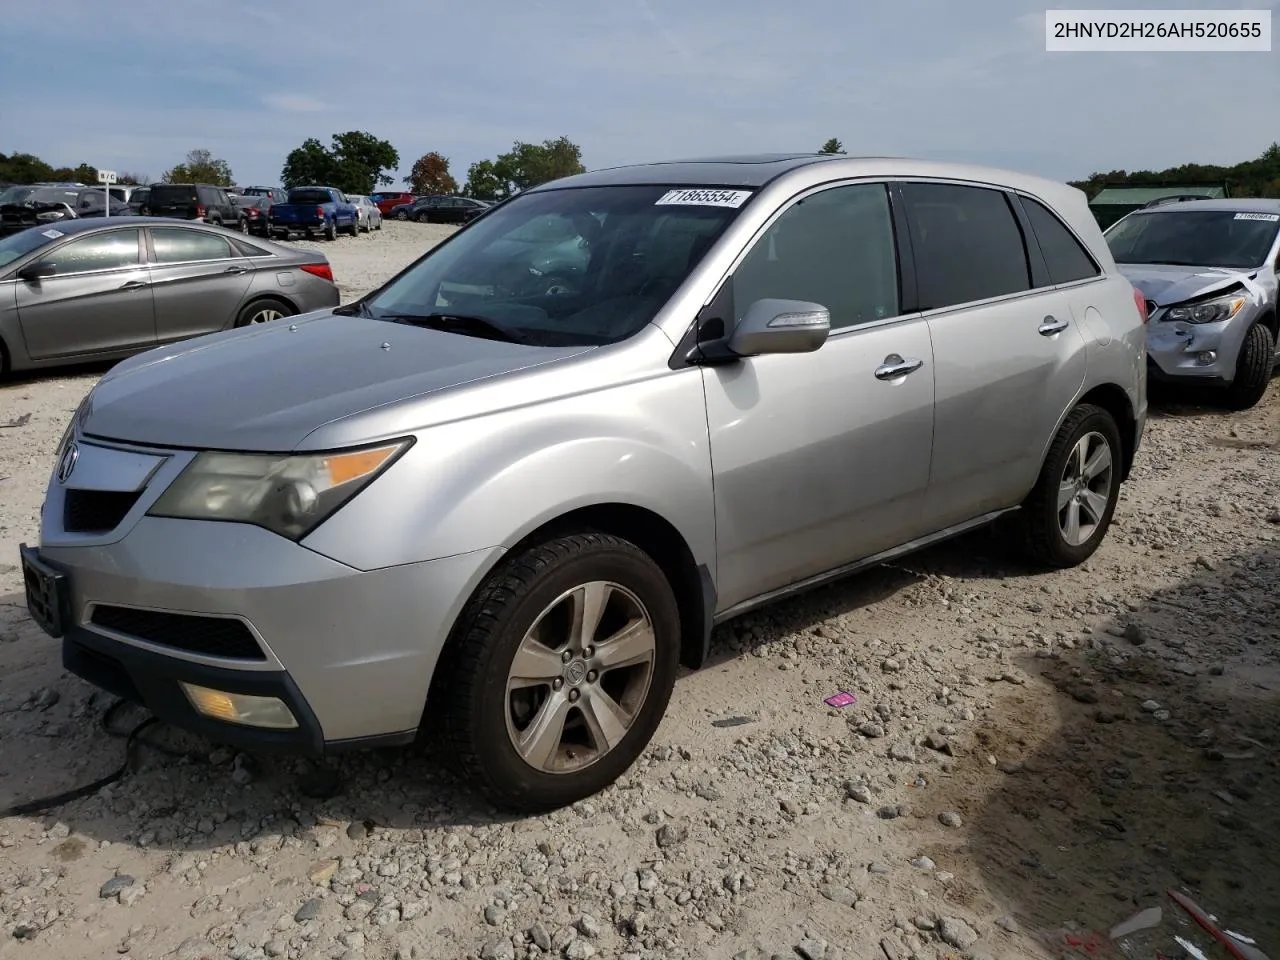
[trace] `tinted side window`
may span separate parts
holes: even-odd
[[[829,189],[799,201],[781,215],[758,240],[732,277],[734,310],[739,317],[757,299],[778,298],[815,302],[829,308],[832,329],[870,322],[899,315],[899,280],[891,215],[886,187],[881,184],[859,184]]]
[[[88,271],[127,267],[139,264],[138,230],[120,230],[90,236],[71,241],[56,251],[48,258],[57,266],[58,275]]]
[[[921,310],[936,309],[1024,291],[1031,288],[1029,265],[1021,230],[1004,194],[995,189],[947,184],[907,182],[901,185],[911,229]]]
[[[1076,238],[1056,215],[1039,202],[1024,196],[1021,201],[1047,265],[1051,280],[1055,285],[1098,276],[1100,272],[1091,257]]]
[[[235,255],[228,240],[215,235],[193,230],[189,231],[161,228],[153,228],[152,239],[157,263],[178,263],[192,261],[227,259]]]

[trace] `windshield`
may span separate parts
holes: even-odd
[[[6,268],[10,264],[42,246],[49,244],[55,237],[46,236],[46,232],[56,232],[58,237],[62,234],[49,228],[32,227],[4,238],[0,240],[0,269]]]
[[[69,205],[74,204],[78,195],[78,191],[61,188],[28,187],[10,188],[0,195],[0,203],[7,204],[64,203]]]
[[[1206,211],[1169,210],[1149,213],[1134,213],[1119,222],[1106,233],[1106,239],[1116,262],[1131,264],[1165,264],[1214,267],[1243,268],[1258,266],[1264,262],[1280,228],[1280,213],[1241,212],[1217,210]]]
[[[35,188],[24,186],[14,186],[6,189],[0,193],[0,204],[14,204],[23,202],[29,196],[33,193]]]
[[[445,316],[477,318],[513,332],[526,342],[542,345],[586,345],[610,343],[628,338],[649,323],[739,211],[738,207],[674,203],[665,195],[678,193],[665,186],[625,186],[550,190],[518,196],[437,247],[367,303],[375,318]]]

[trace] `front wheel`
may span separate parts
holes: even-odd
[[[1237,362],[1235,376],[1226,391],[1225,404],[1231,410],[1245,410],[1253,407],[1263,398],[1270,381],[1274,365],[1275,342],[1270,329],[1259,323],[1255,323],[1246,334]]]
[[[632,765],[652,738],[670,699],[679,660],[680,624],[674,593],[661,570],[648,555],[628,541],[607,534],[586,532],[549,540],[505,561],[479,589],[463,612],[435,673],[429,704],[440,722],[451,761],[497,806],[519,812],[545,811],[574,803],[607,787]]]
[[[396,218],[401,221],[408,221],[409,217],[408,213],[404,211],[400,211],[396,214]]]
[[[1118,426],[1109,411],[1091,404],[1081,404],[1068,415],[1051,445],[1036,486],[1021,507],[1021,520],[1029,554],[1037,563],[1056,568],[1069,568],[1083,563],[1098,549],[1110,524],[1119,495],[1122,458],[1122,448]]]

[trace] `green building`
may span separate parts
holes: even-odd
[[[1155,186],[1113,186],[1105,187],[1089,201],[1090,208],[1102,228],[1106,228],[1130,212],[1166,198],[1194,196],[1209,199],[1219,199],[1229,196],[1226,184],[1171,184]]]

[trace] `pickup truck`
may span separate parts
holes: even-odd
[[[287,236],[294,231],[301,232],[308,237],[318,233],[330,240],[335,240],[340,231],[359,236],[359,220],[356,206],[348,202],[341,191],[330,187],[305,186],[289,189],[286,203],[275,203],[270,207],[268,230],[270,235],[281,234]]]

